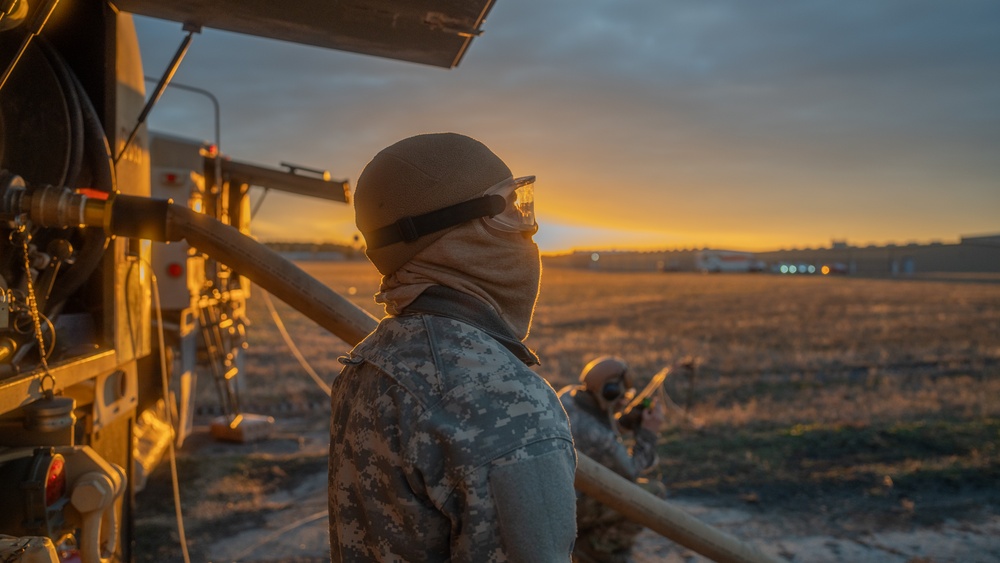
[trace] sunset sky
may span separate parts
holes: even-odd
[[[500,155],[517,175],[536,174],[536,209],[541,227],[536,239],[543,250],[712,247],[751,250],[830,245],[831,238],[857,244],[956,241],[959,236],[1000,232],[1000,3],[993,1],[709,1],[498,0],[458,68],[449,70],[209,30],[197,35],[174,81],[212,91],[221,101],[222,151],[235,159],[276,167],[281,160],[324,169],[353,183],[374,153],[399,139],[424,132],[455,131],[478,138]],[[261,240],[347,241],[356,233],[350,206],[272,192],[255,219],[254,232]],[[169,90],[150,117],[151,129],[212,141],[211,102],[195,93]],[[184,35],[180,24],[136,17],[146,75],[160,76]]]

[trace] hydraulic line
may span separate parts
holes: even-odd
[[[281,335],[285,343],[302,368],[310,377],[314,382],[327,396],[331,396],[332,391],[330,385],[325,382],[311,366],[294,342],[287,330],[270,297],[267,292],[262,292],[262,296],[274,323]]]
[[[274,251],[244,235],[235,228],[221,223],[212,218],[180,205],[168,205],[165,232],[167,240],[185,240],[198,250],[218,260],[246,277],[349,344],[358,343],[373,330],[378,320],[329,288]]]
[[[215,329],[214,319],[210,320],[207,316],[206,307],[199,307],[199,319],[200,331],[215,385],[219,401],[223,409],[223,414],[230,420],[240,414],[239,409],[235,406],[232,395],[229,391],[229,387],[221,367],[222,361],[220,354],[222,344]]]
[[[324,508],[322,511],[306,516],[279,529],[266,536],[247,547],[231,558],[235,561],[239,561],[243,560],[254,553],[257,549],[277,539],[281,538],[286,534],[291,531],[311,523],[322,519],[328,517],[328,510]]]
[[[194,33],[201,33],[201,27],[193,24],[184,24],[183,28],[187,34],[178,48],[164,73],[157,84],[137,119],[136,123],[123,144],[121,151],[115,159],[116,165],[132,142],[154,106],[162,95],[165,89],[172,79],[188,50]]]
[[[77,93],[82,112],[83,154],[83,185],[95,190],[112,193],[117,189],[115,173],[110,147],[97,112],[76,76],[71,73],[71,78]],[[78,290],[90,277],[101,262],[109,239],[102,229],[85,229],[79,235],[81,240],[76,244],[77,252],[74,263],[68,266],[65,272],[61,273],[60,282],[53,290],[46,313],[57,311],[63,305],[67,298]]]
[[[166,350],[160,297],[158,283],[151,264],[149,265],[156,318],[159,349],[161,382],[161,387],[165,404],[164,413],[168,426],[174,428],[170,398],[168,375],[165,350]],[[176,522],[181,550],[184,563],[190,563],[190,557],[186,537],[181,504],[179,479],[173,438],[167,442],[168,456],[171,473],[171,480]]]
[[[68,134],[68,160],[64,176],[60,184],[70,186],[76,186],[82,163],[84,147],[84,109],[80,99],[81,91],[76,88],[76,78],[57,52],[44,38],[40,38],[37,43],[48,62],[53,74],[58,81],[69,121]]]
[[[77,220],[91,226],[105,225],[110,235],[137,236],[141,233],[151,233],[160,237],[153,240],[170,241],[185,239],[198,250],[231,267],[352,346],[358,343],[377,327],[378,320],[270,249],[231,227],[181,205],[133,196],[119,196],[107,202],[93,202],[78,198],[42,197],[43,201],[64,203],[57,212],[40,208],[46,206],[33,202],[38,192],[15,199],[21,210],[32,210],[32,220]],[[578,464],[575,483],[577,489],[614,509],[630,520],[721,563],[777,563],[778,559],[761,552],[753,546],[694,518],[672,504],[649,493],[583,454],[577,452]],[[125,217],[117,217],[116,209],[120,204]]]

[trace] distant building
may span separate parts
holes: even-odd
[[[756,257],[767,265],[767,270],[782,274],[782,267],[795,268],[800,274],[802,266],[815,268],[815,273],[839,273],[872,276],[904,276],[933,273],[1000,273],[1000,234],[988,236],[962,237],[958,244],[944,244],[937,242],[926,244],[909,243],[903,246],[895,245],[857,247],[845,245],[822,249],[784,250],[756,253]]]
[[[765,265],[750,252],[705,249],[695,252],[695,262],[696,270],[706,273],[718,273],[753,272],[762,271]]]
[[[607,271],[660,271],[669,272],[692,271],[697,270],[696,259],[697,250],[669,250],[648,252],[634,251],[576,251],[568,254],[554,255],[544,255],[543,260],[546,267],[560,267]]]
[[[713,273],[762,271],[787,274],[847,274],[869,276],[910,276],[920,274],[955,273],[1000,273],[1000,234],[963,236],[958,244],[943,244],[939,242],[924,244],[851,246],[845,241],[833,241],[830,248],[779,250],[756,253],[710,249],[650,251],[581,251],[560,255],[548,255],[544,257],[546,267],[564,267],[608,271],[708,272]]]

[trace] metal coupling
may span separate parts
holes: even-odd
[[[29,191],[27,203],[22,200],[21,206],[22,210],[27,211],[31,220],[36,224],[45,227],[79,227],[85,225],[85,210],[88,199],[85,195],[76,193],[66,187],[42,186]]]
[[[105,227],[107,202],[92,199],[69,188],[46,185],[42,186],[28,186],[20,176],[4,170],[0,172],[0,218],[10,221],[22,222],[26,220],[43,227],[72,228],[88,226],[97,227]]]

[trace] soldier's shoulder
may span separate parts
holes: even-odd
[[[422,334],[426,332],[421,316],[413,315],[407,315],[405,316],[388,316],[380,320],[376,328],[365,340],[383,340],[401,337],[409,337],[415,335]]]
[[[374,331],[353,348],[352,354],[366,356],[379,351],[399,351],[416,349],[410,355],[430,354],[430,346],[426,329],[421,319],[415,316],[403,316],[401,317],[387,317],[382,319]]]
[[[437,315],[426,315],[421,318],[424,324],[439,344],[445,346],[461,348],[474,347],[503,347],[495,339],[482,329],[465,321]]]
[[[491,373],[505,373],[510,372],[528,374],[534,373],[498,340],[483,330],[469,323],[445,317],[428,315],[423,319],[428,333],[428,339],[436,355],[440,359],[442,371],[481,371]]]
[[[375,330],[358,345],[369,348],[402,343],[426,341],[433,346],[450,350],[476,353],[492,349],[503,348],[503,346],[483,330],[465,322],[437,315],[423,314],[417,314],[382,318]]]

